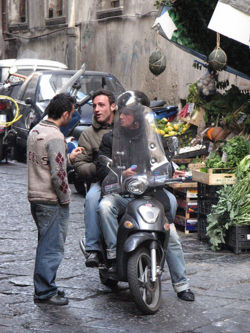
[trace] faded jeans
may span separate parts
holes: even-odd
[[[117,194],[105,195],[101,201],[98,208],[98,212],[100,219],[100,225],[105,241],[107,248],[107,259],[116,259],[116,247],[118,224],[117,222],[118,216],[124,212],[128,202],[132,200],[131,198],[124,198]],[[174,224],[170,224],[170,237],[166,255],[166,259],[169,269],[173,287],[176,292],[180,292],[189,288],[186,275],[184,256],[180,240]],[[170,192],[164,189],[170,199],[171,215],[175,218],[177,207],[177,202],[175,196]]]
[[[100,228],[99,217],[97,213],[97,211],[101,194],[101,188],[99,183],[97,182],[98,183],[93,183],[90,188],[86,195],[85,200],[84,216],[85,228],[85,245],[86,251],[100,251],[100,246],[99,242],[100,236]]]
[[[62,260],[64,252],[64,245],[67,233],[69,214],[69,205],[65,206],[40,204],[31,203],[31,212],[38,230],[38,244],[36,254],[34,274],[34,278],[35,298],[43,299],[51,297],[57,292],[57,288],[55,281],[58,268]]]

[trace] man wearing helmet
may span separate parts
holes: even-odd
[[[118,167],[117,172],[123,178],[140,173],[142,169],[147,169],[147,164],[148,158],[141,159],[140,151],[148,151],[147,145],[143,140],[143,133],[144,129],[143,119],[138,116],[142,100],[144,103],[149,99],[141,97],[145,94],[138,92],[126,92],[119,97],[117,102],[120,113],[120,129],[116,132],[110,132],[104,135],[99,150],[99,155],[104,155],[113,159],[113,165],[119,164],[124,167]],[[194,294],[190,289],[186,278],[185,263],[181,243],[173,222],[176,213],[177,205],[176,199],[173,194],[165,190],[157,190],[156,197],[164,206],[166,215],[170,223],[170,238],[166,258],[169,268],[173,286],[179,298],[186,301],[194,301]],[[100,224],[107,248],[107,257],[110,261],[111,271],[115,270],[116,248],[116,238],[118,226],[117,216],[123,213],[128,203],[132,198],[129,197],[118,188],[117,193],[105,195],[99,204],[98,211],[100,218]],[[97,174],[103,188],[110,183],[109,177],[114,177],[114,174],[110,173],[108,168],[99,160],[97,163]],[[117,135],[126,136],[126,140],[120,140],[119,151],[128,152],[117,156],[118,162],[114,160],[116,155],[111,153],[114,149],[113,142],[113,137]],[[122,149],[121,144],[126,145],[126,149]],[[134,171],[134,165],[136,165],[136,169]],[[139,94],[139,98],[135,97]]]

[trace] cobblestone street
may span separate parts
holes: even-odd
[[[86,269],[79,247],[79,238],[84,234],[83,211],[84,199],[72,189],[72,196],[71,211],[68,235],[65,246],[65,255],[58,272],[57,281],[58,286],[64,289],[70,300],[69,305],[59,308],[48,305],[34,305],[33,300],[33,283],[32,279],[37,238],[37,231],[31,216],[27,199],[27,168],[25,164],[10,162],[6,164],[2,162],[0,166],[0,177],[1,181],[0,192],[1,197],[0,226],[0,333],[43,332],[64,333],[89,332],[129,332],[133,333],[154,332],[182,333],[186,332],[201,333],[227,332],[237,333],[250,331],[250,253],[236,255],[232,252],[227,250],[215,253],[209,250],[207,245],[198,241],[196,233],[186,235],[180,231],[183,244],[187,268],[187,274],[190,279],[190,285],[196,296],[195,302],[190,303],[179,300],[173,290],[167,267],[163,275],[162,292],[162,303],[159,312],[152,316],[142,316],[135,306],[126,284],[122,282],[114,293],[100,283],[97,269]]]

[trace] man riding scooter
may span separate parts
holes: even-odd
[[[143,168],[146,169],[146,161],[140,160],[140,150],[147,150],[146,144],[140,139],[141,135],[142,126],[140,117],[138,117],[140,105],[139,103],[142,99],[137,96],[127,92],[121,95],[118,99],[118,106],[120,113],[120,123],[121,135],[127,136],[126,140],[122,141],[127,143],[129,152],[128,156],[119,157],[124,160],[124,166],[126,162],[127,167],[121,170],[121,177],[126,177],[133,176]],[[169,246],[166,255],[167,262],[169,267],[173,286],[179,298],[186,301],[194,301],[194,294],[189,288],[186,276],[184,259],[181,244],[173,222],[177,206],[175,197],[169,192],[165,190],[156,190],[155,197],[164,205],[166,216],[171,224],[170,231],[170,237]],[[116,244],[116,238],[118,226],[118,215],[123,213],[128,203],[133,199],[125,193],[113,193],[105,196],[100,203],[98,210],[100,218],[101,227],[107,248],[107,258],[110,259],[110,270],[115,272]],[[99,151],[99,155],[104,155],[112,159],[112,149],[113,133],[111,132],[104,135]],[[97,174],[100,180],[106,184],[109,171],[106,166],[99,162],[97,164]]]

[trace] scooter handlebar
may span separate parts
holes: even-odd
[[[93,95],[93,91],[92,91],[82,99],[76,102],[77,107],[78,106],[81,106],[85,104],[90,100],[91,100]]]
[[[175,178],[167,179],[165,182],[165,184],[169,184],[174,183],[183,182],[187,179],[184,177],[179,177]]]

